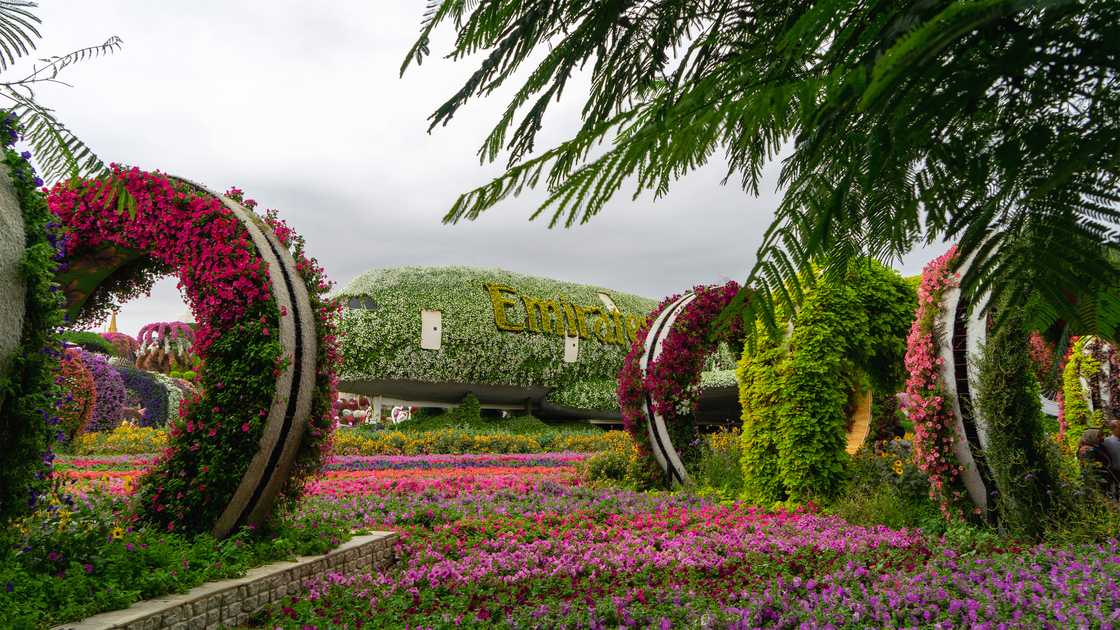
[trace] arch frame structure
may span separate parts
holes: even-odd
[[[171,424],[169,449],[142,480],[134,503],[139,517],[172,530],[179,528],[223,537],[243,527],[264,525],[278,499],[298,495],[302,480],[318,469],[333,423],[336,355],[333,324],[338,307],[325,296],[330,286],[318,264],[304,255],[304,242],[272,212],[259,216],[237,188],[223,194],[182,178],[114,166],[109,179],[74,181],[54,186],[47,199],[66,230],[70,269],[59,277],[72,320],[95,319],[121,301],[149,288],[157,276],[176,274],[199,325],[192,350],[202,358],[199,395],[185,402],[185,415]]]
[[[956,518],[968,513],[991,517],[997,512],[1001,492],[1013,492],[1013,488],[1001,487],[996,481],[996,472],[985,454],[992,444],[992,424],[980,409],[981,360],[992,324],[990,296],[987,292],[968,298],[960,289],[960,278],[968,273],[973,262],[972,258],[960,259],[955,245],[927,265],[922,274],[921,303],[909,340],[907,363],[909,371],[907,412],[915,426],[915,453],[917,465],[931,478],[931,494],[938,500],[946,518]],[[1064,392],[1059,390],[1056,401],[1039,390],[1038,401],[1041,413],[1059,418],[1060,434],[1064,435],[1071,390],[1067,363]],[[1073,375],[1074,388],[1089,397],[1088,382]],[[1080,345],[1075,355],[1080,359]]]

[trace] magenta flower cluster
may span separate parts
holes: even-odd
[[[189,344],[194,342],[194,331],[189,323],[175,321],[177,322],[155,322],[147,324],[141,328],[138,334],[138,340],[141,347],[157,346],[166,343],[183,342]]]
[[[135,360],[135,356],[139,346],[138,340],[127,334],[119,332],[104,332],[100,335],[115,347],[115,356],[117,356],[131,361]]]
[[[941,299],[946,290],[959,284],[959,278],[952,270],[958,253],[955,245],[946,253],[926,264],[918,291],[918,309],[908,337],[905,364],[907,372],[905,412],[914,426],[914,451],[915,465],[929,478],[931,496],[947,518],[959,518],[961,514],[959,506],[964,495],[960,479],[962,469],[954,454],[953,445],[958,438],[955,419],[950,402],[946,397],[941,371],[943,361],[939,354],[940,345],[935,324],[942,308]]]
[[[464,459],[462,469],[431,471],[430,484],[398,483],[397,470],[366,471],[369,483],[348,486],[345,492],[313,492],[298,515],[300,521],[346,522],[355,527],[398,530],[397,564],[358,577],[336,574],[305,582],[305,590],[275,606],[266,626],[296,629],[311,627],[717,628],[937,627],[952,628],[1115,627],[1120,621],[1120,546],[1115,539],[1074,548],[993,546],[928,537],[915,530],[858,526],[814,511],[768,512],[738,503],[717,505],[694,496],[582,487],[561,468],[531,481],[502,467],[489,472]]]
[[[240,320],[251,306],[268,301],[270,297],[266,266],[254,249],[248,234],[229,210],[217,198],[187,192],[160,173],[112,165],[112,180],[89,180],[75,186],[60,182],[50,192],[47,203],[70,233],[68,243],[72,251],[93,250],[106,242],[121,247],[141,250],[175,272],[198,323],[196,351],[201,354],[220,336],[221,332]],[[116,206],[117,185],[124,188],[136,203],[134,212],[120,212]]]

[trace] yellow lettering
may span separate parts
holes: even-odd
[[[521,296],[526,310],[526,323],[530,332],[538,332],[564,334],[564,311],[555,300],[541,300],[526,296]]]
[[[611,320],[609,312],[606,312],[602,309],[595,309],[597,316],[592,325],[593,331],[597,339],[602,342],[607,344],[611,344],[615,343],[615,338],[613,333]]]
[[[621,346],[626,346],[628,345],[623,322],[623,316],[620,310],[615,310],[611,312],[612,323],[611,321],[613,342]]]
[[[645,317],[630,314],[626,316],[626,333],[631,342],[632,343],[636,341],[639,330],[645,323]]]
[[[588,338],[589,334],[587,319],[587,316],[599,310],[595,307],[587,308],[577,305],[573,305],[578,325],[578,336],[584,339]]]
[[[495,323],[498,329],[513,332],[521,332],[525,330],[525,325],[512,322],[507,319],[506,309],[517,304],[515,300],[508,298],[505,294],[517,295],[516,290],[508,286],[497,284],[485,284],[484,287],[488,292],[492,305]]]
[[[575,309],[572,305],[564,302],[561,303],[565,314],[566,328],[565,336],[579,336],[578,327],[578,321]]]

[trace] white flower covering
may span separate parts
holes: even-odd
[[[720,370],[706,371],[701,374],[700,388],[704,389],[718,387],[734,386],[737,385],[736,374],[734,369],[729,369],[725,370]]]
[[[618,410],[614,394],[618,372],[631,343],[606,344],[592,336],[580,339],[578,360],[572,364],[563,362],[564,337],[557,334],[498,331],[492,306],[485,284],[494,283],[515,288],[520,296],[560,300],[585,307],[604,306],[597,294],[606,293],[622,313],[644,317],[657,305],[654,300],[600,288],[516,274],[504,271],[458,267],[427,268],[407,267],[368,271],[338,293],[345,306],[350,297],[371,297],[376,307],[344,310],[339,332],[343,361],[338,374],[342,380],[406,380],[551,387],[550,401],[583,409]],[[421,313],[425,308],[442,312],[442,346],[440,350],[420,349]],[[523,321],[524,309],[510,309],[513,322]]]
[[[168,419],[169,423],[174,421],[179,418],[180,404],[184,397],[181,381],[178,380],[162,373],[149,371],[148,373],[158,381],[165,386],[168,396]]]

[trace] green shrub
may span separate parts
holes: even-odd
[[[1120,529],[1120,505],[1110,500],[1094,489],[1075,487],[1065,495],[1070,498],[1070,503],[1059,513],[1044,516],[1043,540],[1057,546],[1076,544],[1098,544],[1103,540],[1116,538]]]
[[[479,400],[473,393],[469,393],[464,398],[458,407],[455,408],[451,413],[457,421],[468,426],[482,423],[481,407]]]
[[[760,340],[755,348],[745,348],[738,369],[743,422],[742,444],[743,494],[746,501],[765,506],[783,502],[802,502],[834,498],[843,487],[846,461],[845,438],[852,392],[870,386],[874,392],[897,392],[904,380],[903,356],[916,302],[914,291],[897,273],[872,260],[855,261],[843,278],[817,280],[792,319],[792,330],[768,331],[760,328]]]
[[[592,484],[601,483],[626,484],[634,457],[633,453],[618,449],[612,449],[596,453],[582,463],[582,473],[585,480]]]
[[[743,477],[741,463],[741,434],[738,428],[728,431],[721,431],[704,436],[699,460],[697,466],[696,481],[701,488],[710,491],[723,499],[729,500],[737,498],[743,491]]]
[[[371,431],[363,429],[341,428],[333,434],[333,453],[340,455],[402,455],[456,453],[522,453],[545,452],[597,452],[629,445],[632,441],[627,433],[620,431],[599,431],[595,433],[568,433],[560,432],[531,435],[518,435],[494,430],[486,431],[465,430],[457,428],[407,432],[391,430]]]
[[[110,356],[117,356],[118,352],[116,346],[97,333],[85,331],[64,331],[60,335],[62,341],[81,347],[87,351],[94,352]]]
[[[1039,400],[1039,386],[1033,374],[1034,367],[1030,359],[1028,339],[1021,331],[1021,317],[1013,315],[1007,324],[987,341],[979,361],[978,410],[987,423],[988,442],[983,457],[992,476],[997,496],[993,506],[1001,528],[1012,534],[1039,539],[1048,518],[1064,508],[1063,485],[1060,480],[1057,449],[1044,431]]]
[[[903,439],[866,445],[850,461],[847,483],[841,495],[828,506],[828,510],[853,523],[864,525],[885,525],[892,528],[918,527],[929,533],[942,531],[943,524],[938,507],[929,499],[929,483],[913,462],[911,443]]]

